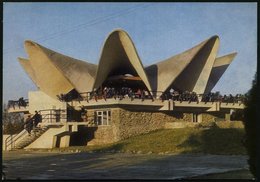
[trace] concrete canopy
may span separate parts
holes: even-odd
[[[151,85],[153,90],[156,91],[164,92],[173,82],[179,75],[188,65],[193,59],[196,55],[207,42],[209,40],[205,40],[207,41],[204,41],[198,45],[184,52],[167,59],[160,62],[156,64],[151,65],[145,68],[146,73],[149,77]]]
[[[109,76],[129,74],[140,77],[148,90],[151,90],[151,87],[144,69],[133,43],[129,36],[125,31],[121,30],[116,30],[109,34],[104,44],[99,62],[95,83],[93,88],[99,88],[102,84]]]
[[[93,64],[78,60],[61,54],[51,50],[31,41],[25,41],[25,48],[29,56],[29,59],[18,58],[20,63],[36,85],[45,93],[54,98],[61,94],[65,94],[73,90],[80,93],[85,92],[89,92],[102,86],[102,84],[108,84],[111,78],[115,78],[128,77],[125,75],[130,75],[138,81],[139,86],[144,87],[149,91],[160,92],[164,92],[172,88],[182,91],[192,91],[198,94],[203,94],[211,91],[236,55],[236,53],[230,54],[216,59],[219,46],[219,36],[214,36],[204,41],[190,49],[172,57],[149,66],[144,69],[143,65],[138,55],[135,47],[129,35],[124,31],[119,29],[114,31],[109,34],[104,43],[101,53],[98,65]]]
[[[55,66],[66,78],[73,86],[79,93],[92,91],[92,89],[94,82],[97,69],[97,65],[96,65],[72,58],[61,54],[41,46],[43,50],[50,60]]]
[[[226,70],[233,60],[237,54],[238,53],[233,53],[220,57],[218,57],[215,61],[210,75],[208,81],[205,91],[205,93],[207,93],[211,92],[211,91],[219,80]]]
[[[196,92],[198,94],[203,94],[205,91],[207,82],[209,78],[210,73],[216,57],[219,46],[219,40],[218,36],[214,36],[212,37],[206,41],[206,43],[193,58],[191,62],[183,69],[181,73],[174,81],[172,85],[175,88],[179,90]]]
[[[92,64],[82,61],[63,55],[51,50],[44,47],[34,42],[30,41],[25,41],[25,47],[31,61],[26,62],[24,59],[19,58],[19,61],[22,65],[31,78],[40,89],[52,97],[56,98],[58,95],[67,93],[73,89],[75,89],[79,92],[87,92],[92,90],[93,85],[97,68],[97,65]]]
[[[206,40],[192,48],[184,52],[165,60],[153,65],[146,67],[145,69],[150,79],[150,82],[152,86],[153,90],[164,92],[170,87],[174,87],[179,90],[185,91],[185,90],[189,91],[193,91],[203,93],[206,86],[206,82],[208,78],[212,66],[216,56],[216,53],[218,49],[219,41],[217,36],[213,36],[212,38]],[[194,75],[191,78],[190,75]]]
[[[39,89],[40,86],[38,84],[36,75],[35,70],[34,71],[29,60],[27,59],[22,58],[18,58],[19,62],[22,66],[23,68],[29,76],[34,83]]]
[[[67,93],[73,89],[74,87],[57,68],[52,62],[47,54],[44,52],[43,47],[31,41],[25,41],[25,48],[28,54],[31,65],[34,71],[35,69],[37,79],[36,79],[40,89],[41,90],[50,96],[54,98],[61,94]]]

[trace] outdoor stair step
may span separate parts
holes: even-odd
[[[39,128],[34,128],[32,131],[31,135],[29,135],[25,136],[25,138],[21,140],[21,141],[17,143],[15,147],[12,149],[21,149],[27,146],[33,142],[37,139],[45,132],[50,128],[48,127],[41,127]]]

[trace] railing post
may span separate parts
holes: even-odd
[[[13,147],[13,135],[11,133],[11,142],[10,151]]]
[[[52,123],[52,110],[50,110],[50,123]]]

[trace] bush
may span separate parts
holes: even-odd
[[[216,128],[217,126],[215,122],[213,121],[203,121],[199,123],[196,127],[201,128]]]
[[[253,85],[250,91],[249,92],[249,96],[248,101],[244,104],[246,104],[246,107],[244,111],[244,117],[243,121],[245,126],[246,135],[245,138],[245,147],[246,147],[249,158],[248,162],[250,167],[250,170],[255,177],[256,177],[256,162],[257,164],[256,155],[256,121],[257,123],[256,114],[257,94],[257,85],[256,74],[253,83]]]
[[[243,122],[239,121],[220,121],[216,122],[216,125],[220,128],[244,128],[244,126]]]
[[[6,108],[4,108],[2,122],[3,120],[3,134],[16,134],[22,131],[24,123],[22,115],[18,113],[8,113]]]

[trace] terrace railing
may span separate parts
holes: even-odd
[[[28,99],[23,99],[21,100],[9,100],[8,102],[7,109],[9,110],[11,109],[15,111],[16,110],[24,109],[28,107],[29,106],[29,102]]]
[[[180,101],[180,102],[184,101],[195,102],[206,102],[204,103],[211,102],[231,103],[235,103],[242,104],[247,100],[247,97],[241,94],[239,94],[236,96],[227,95],[229,96],[223,96],[219,94],[197,94],[193,92],[194,93],[172,93],[172,94],[168,92],[157,91],[155,92],[153,91],[149,94],[145,93],[147,94],[135,93],[133,93],[135,92],[123,94],[117,93],[110,94],[112,93],[101,94],[97,92],[89,92],[79,93],[77,98],[76,96],[72,97],[66,96],[66,99],[65,99],[61,97],[58,98],[62,101],[68,102],[73,101],[79,101],[77,102],[85,101],[89,102],[91,100],[98,100],[103,99],[105,100],[111,98],[119,99],[130,98],[133,100],[136,99],[149,100],[149,99],[153,101],[153,100],[158,99],[163,101],[166,100]]]

